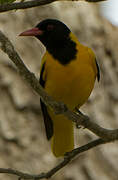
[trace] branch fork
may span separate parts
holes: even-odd
[[[11,169],[0,168],[0,173],[5,173],[15,175],[21,180],[22,179],[28,179],[37,180],[51,177],[52,176],[58,171],[69,163],[75,157],[81,153],[82,153],[99,145],[111,142],[117,140],[118,140],[118,129],[113,130],[109,130],[101,127],[97,124],[91,121],[89,117],[81,113],[76,113],[69,110],[66,105],[62,104],[64,103],[57,102],[51,97],[47,94],[39,83],[34,74],[35,73],[30,72],[23,62],[22,60],[16,51],[14,47],[7,37],[0,31],[0,49],[7,54],[10,59],[16,66],[21,77],[25,79],[26,81],[33,89],[42,99],[47,106],[51,106],[54,110],[56,114],[62,114],[66,116],[67,118],[71,120],[77,124],[77,126],[83,126],[83,127],[88,129],[96,135],[100,137],[99,138],[90,142],[89,143],[75,149],[68,153],[66,153],[64,159],[56,166],[46,173],[41,173],[37,175],[34,175],[26,173]]]

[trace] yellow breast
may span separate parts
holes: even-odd
[[[44,77],[46,81],[45,85],[45,89],[48,93],[48,94],[52,96],[58,101],[64,102],[70,109],[74,109],[77,106],[81,107],[80,106],[85,103],[85,102],[88,98],[89,97],[94,86],[95,79],[96,77],[97,71],[95,63],[95,59],[91,56],[88,48],[82,45],[77,43],[77,47],[78,52],[76,56],[76,59],[72,60],[69,64],[65,65],[60,64],[58,60],[54,59],[48,52],[46,52],[45,57],[46,61],[45,68],[45,72]]]

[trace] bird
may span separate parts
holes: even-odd
[[[74,111],[80,108],[88,99],[94,87],[96,79],[99,81],[100,79],[100,71],[98,63],[97,63],[95,54],[92,49],[80,43],[78,39],[64,23],[56,19],[45,19],[40,22],[33,28],[25,31],[20,34],[20,36],[34,36],[46,47],[46,51],[43,57],[41,62],[40,77],[39,82],[46,92],[51,96],[58,102],[63,102],[70,110]],[[68,152],[73,151],[75,143],[74,140],[74,123],[62,114],[55,114],[52,108],[46,106],[42,100],[40,99],[41,106],[45,127],[47,139],[51,141],[51,148],[54,156],[58,157],[62,157]]]

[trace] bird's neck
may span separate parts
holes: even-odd
[[[56,39],[56,42],[52,41],[54,42],[48,45],[50,46],[47,46],[47,51],[56,59],[54,60],[58,60],[61,64],[65,65],[70,63],[70,62],[76,58],[77,49],[76,48],[77,43],[76,42],[73,38],[72,40],[71,34],[70,32],[70,35],[68,39],[59,40],[57,41]]]

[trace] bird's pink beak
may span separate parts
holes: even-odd
[[[25,31],[18,35],[21,36],[33,36],[42,35],[43,33],[43,31],[42,31],[37,28],[32,28],[32,29]]]

